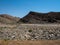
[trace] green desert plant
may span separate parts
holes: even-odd
[[[27,31],[30,32],[32,32],[32,30]]]

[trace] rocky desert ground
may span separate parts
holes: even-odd
[[[9,40],[16,40],[14,39],[19,40],[60,40],[60,24],[23,24],[11,25],[7,24],[9,25],[4,24],[6,25],[1,24],[3,25],[0,25],[0,39]]]
[[[22,18],[16,17],[11,16],[7,14],[0,14],[0,45],[60,45],[60,12],[55,12],[41,13],[30,11],[27,15]]]
[[[14,25],[8,24],[0,24],[0,41],[1,39],[0,44],[3,45],[60,45],[60,24],[12,24]],[[16,42],[16,43],[15,44],[15,42]]]

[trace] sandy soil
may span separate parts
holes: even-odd
[[[34,41],[20,41],[12,40],[6,41],[0,40],[0,45],[60,45],[60,40],[46,40]]]

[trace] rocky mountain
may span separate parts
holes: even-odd
[[[33,24],[38,23],[36,24],[45,23],[60,23],[60,12],[51,12],[45,13],[41,13],[30,11],[27,15],[20,19],[18,22],[29,23],[35,23]]]
[[[0,14],[0,23],[15,23],[21,18],[14,17],[7,14]]]
[[[49,23],[60,23],[60,12],[51,12],[45,13],[41,13],[30,11],[27,15],[22,18],[14,17],[7,14],[0,14],[0,23],[23,23],[36,24],[43,24],[46,23],[44,24]]]

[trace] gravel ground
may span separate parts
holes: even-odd
[[[60,24],[21,24],[17,25],[9,25],[5,26],[4,24],[3,28],[0,24],[0,39],[5,40],[60,40]]]

